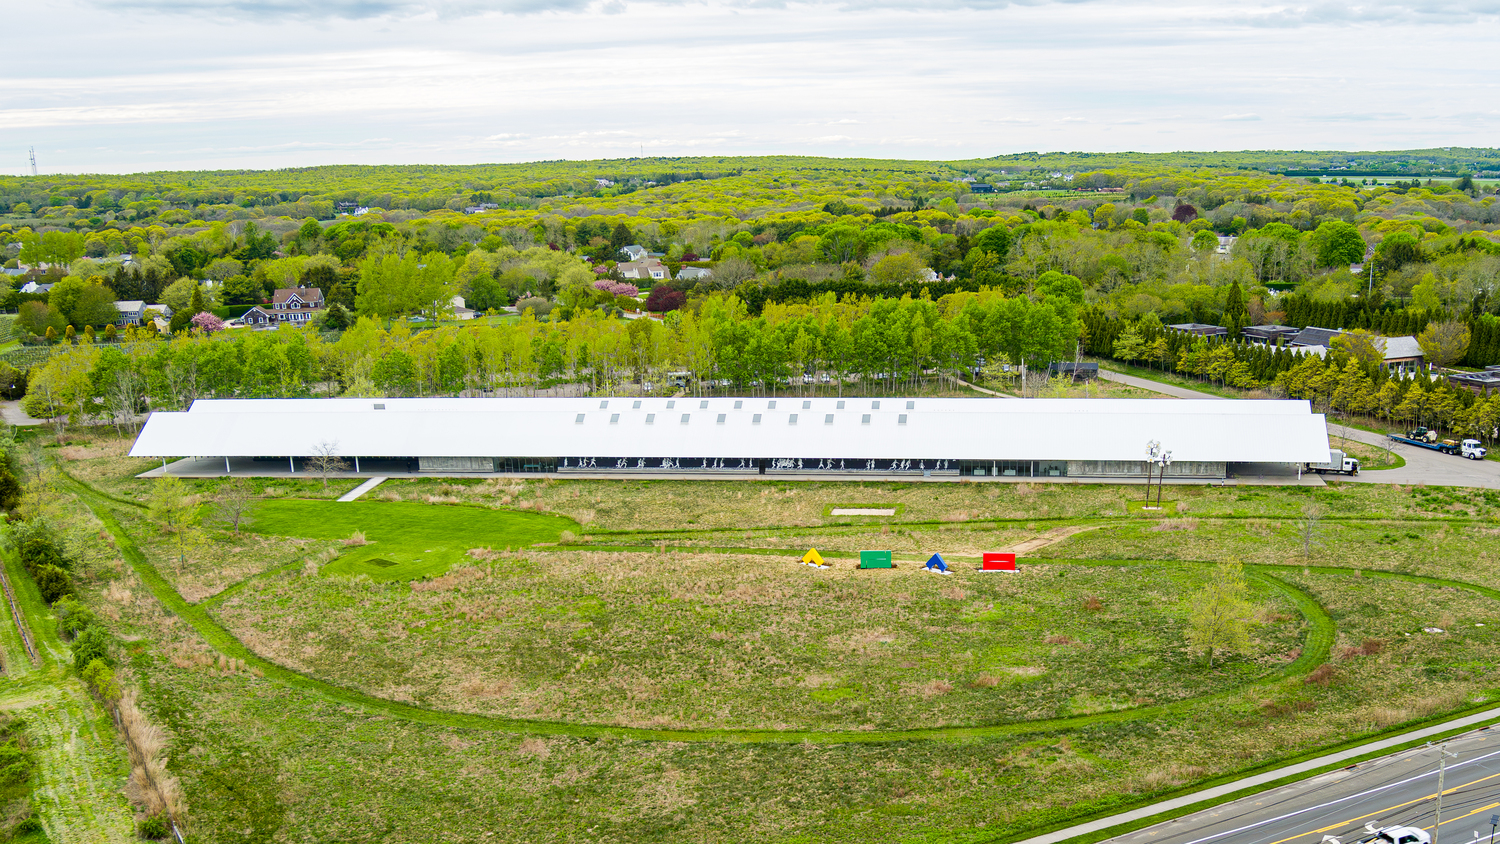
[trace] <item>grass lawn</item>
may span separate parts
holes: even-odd
[[[740,841],[747,842],[1011,840],[1046,824],[1131,805],[1172,789],[1500,698],[1500,499],[1500,491],[1349,484],[1318,488],[1171,488],[1172,513],[1132,513],[1141,488],[1091,485],[488,480],[389,480],[368,500],[345,504],[304,496],[307,485],[262,485],[252,535],[222,533],[181,561],[135,505],[86,495],[146,555],[104,565],[86,595],[118,636],[151,715],[164,726],[197,841]],[[1221,559],[1245,562],[1256,616],[1249,647],[1206,668],[1182,633],[1194,593]],[[144,492],[100,446],[50,450],[74,473],[131,500]],[[1062,540],[1023,554],[1016,574],[977,574],[975,555],[1052,536]],[[857,572],[850,555],[865,547],[895,550],[898,569]],[[894,508],[891,517],[832,517],[832,506]],[[811,545],[828,552],[832,569],[813,570],[795,561]],[[919,563],[935,550],[951,560],[954,575],[926,574]],[[629,733],[610,725],[691,730],[670,735]],[[171,592],[203,600],[181,607]],[[343,545],[358,530],[370,544]]]
[[[540,542],[556,542],[564,531],[578,531],[578,524],[562,516],[465,506],[437,506],[413,503],[374,501],[345,502],[298,499],[278,499],[259,502],[254,511],[255,522],[249,530],[261,533],[319,540],[346,540],[360,532],[366,544],[348,545],[324,570],[333,574],[363,574],[380,581],[401,581],[437,576],[462,560],[470,549],[525,547]]]
[[[1400,468],[1406,465],[1404,458],[1386,449],[1358,441],[1330,435],[1330,448],[1341,450],[1360,461],[1360,471],[1366,471]]]

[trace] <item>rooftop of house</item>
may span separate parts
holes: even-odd
[[[322,290],[316,287],[299,287],[295,288],[281,288],[276,290],[272,298],[272,304],[284,304],[294,297],[305,303],[321,303],[324,298]]]

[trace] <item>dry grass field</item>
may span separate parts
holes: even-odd
[[[355,547],[325,535],[230,534],[215,528],[185,560],[134,504],[150,492],[138,466],[102,439],[46,451],[84,484],[79,499],[103,515],[119,548],[93,563],[84,595],[120,638],[124,671],[168,736],[170,765],[186,791],[193,840],[206,842],[655,841],[1006,841],[1045,824],[1130,804],[1170,789],[1500,697],[1500,601],[1481,588],[1500,583],[1500,496],[1487,491],[1361,486],[1302,489],[1168,488],[1177,508],[1168,518],[1127,513],[1138,489],[1103,486],[602,481],[388,481],[369,508],[395,499],[445,516],[478,504],[494,516],[555,514],[578,522],[575,534],[510,552],[481,536],[451,538],[474,553],[433,573],[380,581],[339,567]],[[1193,596],[1219,560],[1248,564],[1255,615],[1251,648],[1207,669],[1182,634]],[[1089,528],[1026,552],[1016,575],[976,574],[969,556]],[[300,498],[330,498],[314,481],[256,484],[277,520],[298,511]],[[865,547],[896,550],[898,569],[856,572],[848,556]],[[668,740],[585,729],[593,725],[687,729]],[[891,518],[830,517],[834,505],[892,506]],[[919,562],[935,550],[956,559],[950,576],[923,573]],[[832,569],[811,569],[794,561],[809,546],[830,552]],[[937,729],[934,733],[863,742],[881,729]],[[806,731],[794,742],[768,740],[754,728]]]

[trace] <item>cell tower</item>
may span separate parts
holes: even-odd
[[[29,149],[30,158],[31,174],[33,177],[38,175],[34,146]]]

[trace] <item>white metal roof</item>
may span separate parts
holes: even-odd
[[[559,457],[848,458],[1010,460],[1141,460],[1148,440],[1157,440],[1180,461],[1275,462],[1325,461],[1329,453],[1325,420],[1303,401],[1105,399],[681,398],[584,398],[267,399],[197,401],[188,412],[154,412],[131,450],[131,456],[310,456],[325,441],[347,456]]]

